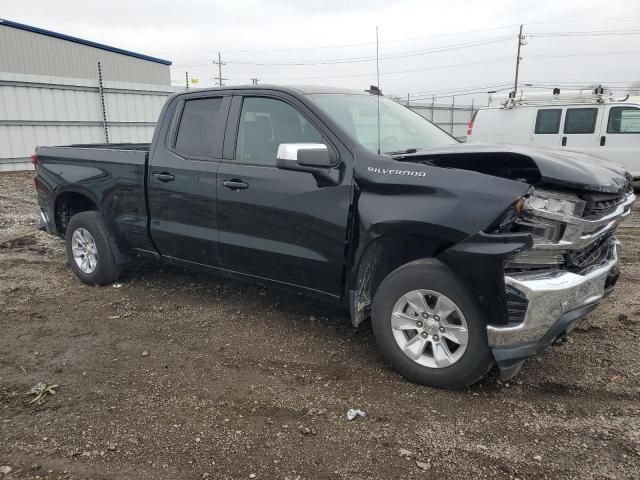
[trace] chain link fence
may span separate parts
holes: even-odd
[[[450,134],[462,141],[466,140],[467,128],[477,108],[474,104],[467,105],[457,104],[453,101],[449,104],[430,102],[423,103],[421,102],[407,102],[406,100],[402,103]]]

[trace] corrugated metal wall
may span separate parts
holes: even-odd
[[[133,52],[115,52],[111,46],[87,45],[87,41],[68,37],[60,38],[61,34],[50,32],[0,19],[0,171],[31,168],[29,158],[36,146],[105,142],[105,129],[99,85],[98,63],[100,63],[108,134],[110,142],[150,142],[160,110],[167,97],[179,89],[170,86],[169,61],[145,57]]]
[[[61,145],[77,143],[99,143],[105,141],[105,137],[96,66],[96,80],[88,80],[16,74],[0,73],[0,170],[23,169],[30,166],[29,157],[36,147],[42,145]],[[168,96],[181,89],[176,87],[126,82],[103,81],[107,124],[110,142],[151,142],[155,125],[161,109]]]
[[[19,74],[55,76],[69,78],[90,79],[95,77],[96,62],[101,61],[104,81],[118,81],[162,85],[170,85],[170,73],[169,66],[85,45],[0,24],[0,72],[7,72]]]

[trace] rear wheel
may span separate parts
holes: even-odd
[[[373,331],[380,350],[393,367],[410,380],[419,383],[444,388],[461,388],[479,381],[490,369],[493,361],[486,337],[486,324],[476,300],[445,264],[433,259],[424,259],[409,263],[392,272],[381,284],[375,295],[372,312]]]
[[[69,265],[74,272],[83,282],[93,285],[103,285],[111,283],[119,278],[123,267],[116,263],[115,256],[112,246],[113,239],[103,218],[99,212],[93,211],[77,213],[71,219],[66,230],[66,250]]]

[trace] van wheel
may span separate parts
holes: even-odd
[[[489,371],[493,363],[493,358],[487,343],[485,320],[475,298],[446,265],[436,259],[423,259],[408,263],[395,270],[382,282],[375,295],[372,308],[372,327],[377,344],[385,359],[400,373],[411,381],[440,388],[461,388],[477,382]]]
[[[92,285],[105,285],[113,282],[118,279],[123,268],[116,263],[112,245],[113,239],[101,214],[95,211],[87,211],[76,214],[72,217],[67,227],[65,240],[68,263],[77,276],[85,283]]]

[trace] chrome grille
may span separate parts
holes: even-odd
[[[565,256],[566,260],[566,264],[569,269],[583,269],[595,264],[599,263],[607,258],[612,239],[612,234],[606,234],[601,237],[582,249],[573,251]]]
[[[592,217],[601,217],[613,211],[616,207],[624,202],[628,195],[634,193],[630,181],[628,181],[626,186],[623,191],[617,194],[598,193],[584,194],[582,196],[586,203],[583,215],[582,216],[587,218]]]

